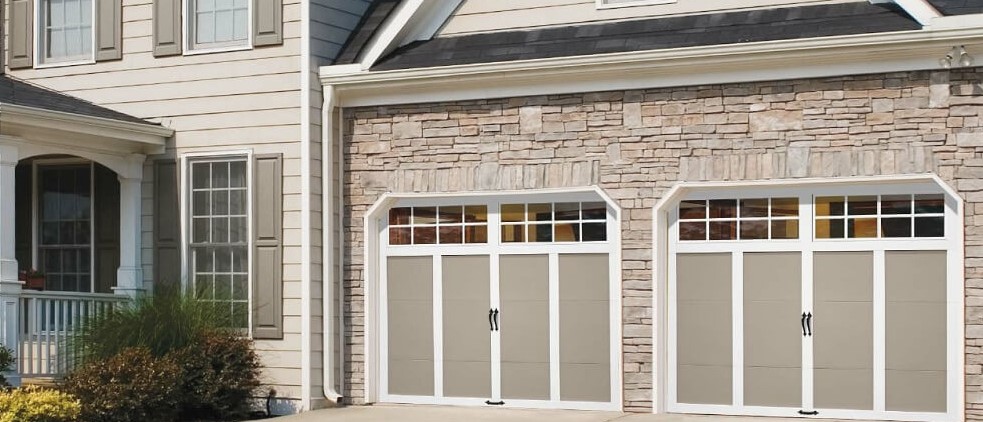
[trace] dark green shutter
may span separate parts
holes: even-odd
[[[253,231],[252,295],[253,337],[259,339],[283,339],[282,220],[282,157],[279,153],[254,156],[254,173],[252,191]]]
[[[153,55],[156,57],[178,55],[182,54],[182,0],[153,0]]]
[[[253,0],[253,46],[278,45],[283,43],[282,29],[283,25],[282,12],[283,7],[282,0]]]
[[[32,190],[33,186],[32,175],[32,165],[29,160],[17,165],[15,170],[15,250],[19,271],[27,270],[33,267],[32,232],[34,221],[32,217]]]
[[[96,37],[96,61],[117,60],[122,58],[122,0],[96,0],[96,19],[95,23]]]
[[[113,171],[99,164],[95,164],[93,185],[95,211],[93,216],[95,227],[94,239],[95,247],[95,273],[93,279],[96,293],[113,293],[112,288],[116,286],[120,257],[120,185],[118,177]]]
[[[181,284],[181,244],[180,229],[179,188],[178,167],[176,161],[172,159],[163,159],[154,161],[153,224],[154,252],[154,283],[156,291],[177,290]]]
[[[7,21],[9,25],[8,31],[8,64],[11,69],[28,68],[33,66],[33,54],[34,46],[33,36],[34,32],[33,27],[34,20],[33,5],[35,0],[10,0],[9,17]]]

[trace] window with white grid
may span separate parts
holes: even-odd
[[[42,62],[49,63],[85,60],[93,58],[93,0],[40,0],[39,4],[40,14],[40,45]]]
[[[191,255],[193,292],[198,300],[210,302],[227,311],[235,328],[248,328],[249,298],[249,276],[248,243],[249,195],[246,158],[241,158],[196,160],[190,164],[190,175]]]
[[[248,43],[249,21],[249,0],[187,0],[190,9],[188,14],[189,18],[188,26],[191,49],[204,49],[243,46]]]

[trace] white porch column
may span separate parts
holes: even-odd
[[[114,289],[115,293],[135,298],[144,292],[142,264],[142,209],[141,205],[142,197],[142,176],[144,156],[130,156],[130,171],[119,175],[120,189],[120,265],[117,275],[117,285]]]
[[[15,170],[19,157],[17,148],[12,146],[0,146],[0,343],[14,351],[14,356],[17,357],[19,349],[19,332],[18,327],[20,298],[23,282],[18,281],[18,264],[16,260],[15,245]],[[13,372],[4,374],[8,381],[15,386],[20,384],[19,372],[15,367]],[[30,204],[19,204],[24,207]]]

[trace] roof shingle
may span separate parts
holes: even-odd
[[[103,107],[94,104],[84,100],[28,83],[7,75],[0,75],[0,104],[9,104],[75,114],[91,117],[105,118],[125,122],[153,125],[157,124]]]

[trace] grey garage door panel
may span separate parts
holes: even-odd
[[[800,321],[802,280],[801,273],[801,252],[770,252],[766,253],[743,253],[744,319],[744,404],[755,406],[796,407],[802,404],[802,342]]]
[[[387,261],[388,278],[387,282],[388,310],[388,393],[398,395],[434,396],[433,317],[433,261],[431,257],[389,257]]]
[[[486,256],[443,256],[442,260],[443,370],[443,394],[447,397],[490,397],[492,380],[491,369],[491,331],[488,324],[488,311],[490,307],[490,258]]]
[[[560,254],[559,259],[559,314],[560,398],[564,401],[578,401],[607,402],[611,400],[610,368],[610,306],[609,295],[610,279],[608,254]]]
[[[677,300],[676,319],[677,399],[678,403],[701,404],[733,404],[733,354],[732,323],[733,319],[732,290],[732,255],[728,253],[706,254],[676,254],[676,286]]]
[[[814,403],[817,408],[873,410],[873,277],[874,261],[872,252],[816,252],[813,257],[815,316],[814,325]]]
[[[886,410],[943,412],[947,410],[946,385],[946,268],[947,259],[945,251],[889,251],[885,253],[886,269],[886,392]]]
[[[502,255],[499,259],[501,314],[501,394],[504,399],[548,400],[550,396],[549,351],[549,257],[545,255]]]

